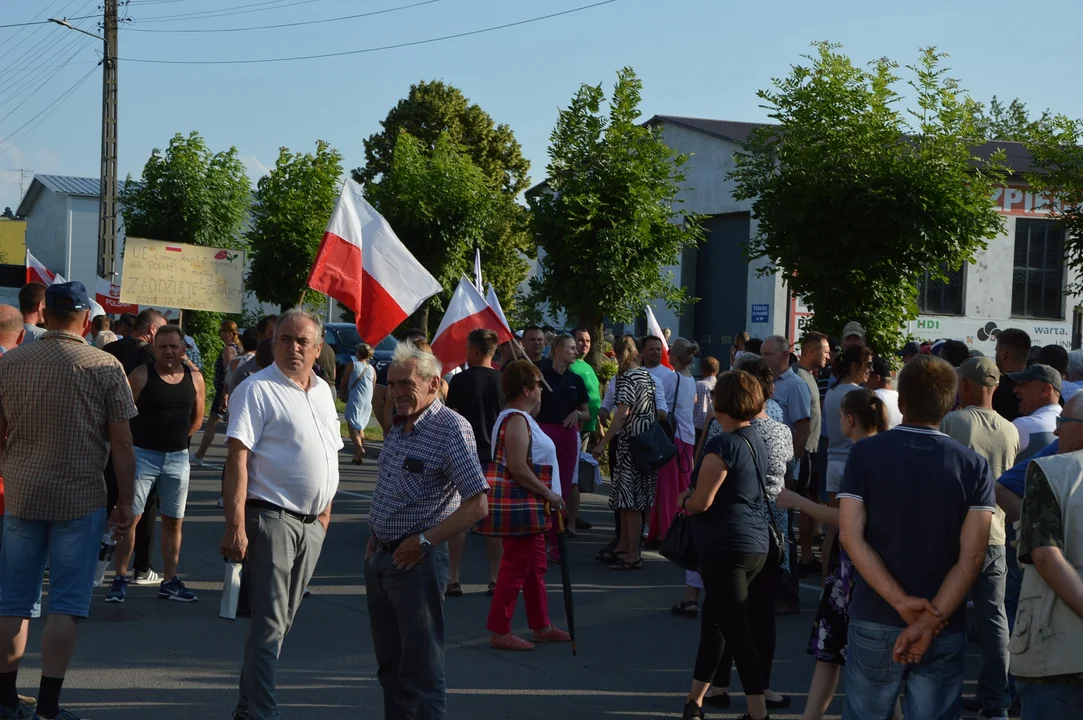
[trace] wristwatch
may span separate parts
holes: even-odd
[[[428,540],[423,532],[418,535],[420,547],[425,552],[429,551],[432,547],[432,543]]]

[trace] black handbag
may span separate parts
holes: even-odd
[[[658,421],[654,420],[649,428],[644,432],[629,438],[629,449],[634,463],[639,471],[645,473],[652,473],[657,471],[677,455],[676,446]]]
[[[768,525],[769,545],[768,560],[774,559],[775,563],[779,566],[783,564],[786,551],[786,546],[784,537],[770,508],[770,502],[757,455],[750,441],[745,436],[734,432],[741,437],[749,448],[756,469],[757,477],[770,520]]]
[[[695,549],[692,534],[692,517],[682,512],[675,516],[662,542],[659,552],[665,558],[685,570],[698,571],[698,553]]]

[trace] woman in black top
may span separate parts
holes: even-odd
[[[693,539],[699,555],[700,569],[706,594],[702,614],[701,633],[692,682],[683,718],[704,718],[701,707],[704,696],[719,669],[724,647],[732,652],[746,695],[749,713],[743,717],[758,720],[767,718],[761,659],[751,631],[749,605],[760,602],[773,603],[773,599],[750,597],[749,585],[764,566],[769,546],[758,467],[767,468],[767,449],[749,422],[764,408],[764,395],[758,380],[744,371],[730,371],[719,376],[715,390],[715,411],[724,432],[706,443],[694,487],[680,495],[680,506],[693,515]]]

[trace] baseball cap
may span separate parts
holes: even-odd
[[[916,342],[912,341],[907,343],[897,354],[901,357],[907,357],[912,355],[916,355],[920,353],[920,345]]]
[[[1034,380],[1050,384],[1056,392],[1061,392],[1062,386],[1062,379],[1060,373],[1051,366],[1037,363],[1031,365],[1024,370],[1018,372],[1008,373],[1008,377],[1019,383]]]
[[[984,357],[972,357],[963,362],[958,368],[959,377],[986,387],[995,387],[999,385],[1000,377],[1000,371],[992,359]]]
[[[56,283],[47,287],[45,295],[45,306],[47,310],[71,312],[91,309],[91,303],[84,285],[76,280],[65,283]]]
[[[891,365],[887,358],[877,356],[872,359],[872,372],[882,378],[887,378],[891,377],[892,371]]]
[[[842,335],[843,339],[852,336],[857,336],[863,339],[865,338],[865,331],[862,325],[856,321],[849,321],[844,327]]]

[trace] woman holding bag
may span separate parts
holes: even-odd
[[[504,367],[502,387],[507,403],[506,408],[497,418],[492,437],[496,438],[493,449],[494,460],[503,463],[512,479],[525,489],[541,497],[558,513],[565,505],[562,497],[547,486],[534,472],[534,465],[552,466],[552,486],[560,489],[557,451],[553,442],[539,427],[534,418],[542,404],[541,373],[529,360],[515,360]],[[490,646],[496,649],[522,651],[534,649],[534,644],[511,633],[511,621],[520,590],[523,591],[529,625],[533,631],[533,642],[565,642],[571,639],[568,633],[553,626],[549,619],[544,575],[547,570],[545,533],[502,537],[503,552],[486,627],[491,632]]]

